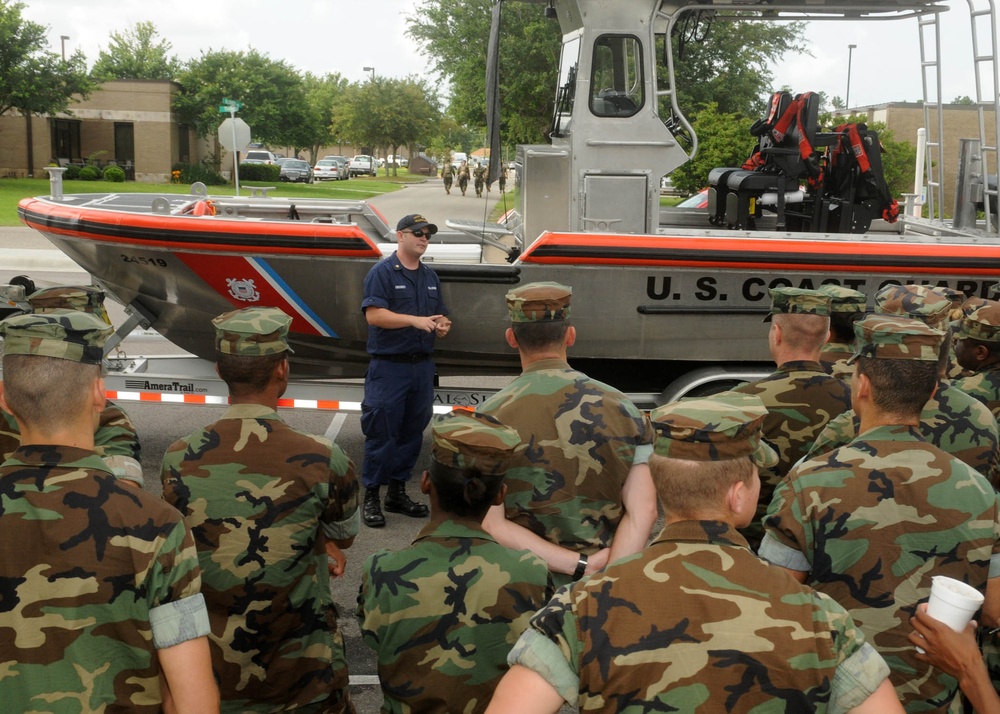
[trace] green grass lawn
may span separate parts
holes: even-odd
[[[241,182],[241,187],[262,186],[275,186],[270,196],[302,198],[337,198],[358,200],[398,190],[405,184],[426,180],[420,176],[412,176],[402,172],[396,177],[360,177],[345,181],[327,181],[310,184]],[[50,186],[47,178],[30,179],[0,179],[0,226],[16,226],[21,224],[17,216],[17,204],[22,198],[49,195]],[[189,193],[189,186],[176,184],[156,184],[140,182],[117,183],[98,181],[77,181],[64,181],[64,193],[161,193],[184,194]],[[235,194],[234,186],[208,186],[209,194],[231,196]]]

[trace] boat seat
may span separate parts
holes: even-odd
[[[786,91],[778,91],[771,95],[765,115],[754,123],[750,130],[751,134],[758,137],[758,143],[748,159],[741,168],[717,168],[712,170],[709,175],[708,209],[710,222],[714,225],[726,225],[726,212],[729,190],[727,179],[733,172],[743,170],[749,171],[762,166],[765,159],[761,151],[773,147],[775,142],[771,132],[792,102],[792,95]]]
[[[877,133],[862,124],[844,124],[837,127],[839,143],[829,151],[825,178],[825,192],[817,215],[819,222],[815,230],[849,233],[860,233],[868,230],[873,219],[881,218],[893,223],[898,215],[898,204],[891,196],[885,180],[881,158],[882,148]]]

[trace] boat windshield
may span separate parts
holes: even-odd
[[[603,35],[595,42],[592,66],[590,108],[593,114],[600,117],[627,117],[636,114],[645,102],[642,60],[642,44],[637,37],[629,35],[610,35]]]
[[[564,37],[560,61],[558,85],[551,133],[551,137],[563,137],[568,135],[570,126],[573,108],[581,42],[581,31],[576,31]]]

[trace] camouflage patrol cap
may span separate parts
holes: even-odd
[[[959,324],[956,338],[961,339],[969,338],[985,342],[1000,342],[1000,303],[991,301],[979,307],[963,317]]]
[[[517,431],[503,424],[494,417],[483,413],[460,410],[436,417],[432,425],[432,456],[438,463],[458,469],[474,468],[485,474],[505,474],[510,457],[524,448]]]
[[[774,314],[808,314],[826,316],[830,316],[831,300],[830,296],[820,291],[815,290],[787,287],[769,289],[772,302],[769,314],[764,318],[763,322],[770,322]]]
[[[918,319],[933,327],[939,327],[948,320],[952,304],[948,296],[936,288],[914,284],[900,285],[889,284],[879,290],[875,297],[875,312],[884,315],[894,315]]]
[[[511,321],[515,323],[564,321],[569,317],[572,288],[555,282],[535,282],[510,290],[506,295],[506,302]]]
[[[225,313],[212,320],[216,333],[216,350],[224,354],[258,357],[294,351],[288,346],[287,337],[291,318],[278,308],[268,307],[251,307]]]
[[[769,412],[758,396],[732,392],[725,392],[702,398],[686,399],[664,405],[652,411],[650,416],[657,433],[654,449],[658,455],[671,458],[699,461],[717,461],[748,457],[760,467],[769,468],[779,463],[777,453],[761,439],[761,428]]]
[[[819,287],[818,291],[830,297],[830,314],[844,314],[865,313],[867,306],[867,296],[862,292],[838,285],[826,284]]]
[[[941,346],[945,338],[945,333],[913,318],[891,315],[873,314],[865,317],[855,323],[857,351],[847,362],[852,363],[860,356],[884,359],[938,361]]]
[[[93,286],[59,286],[38,290],[30,295],[27,299],[34,313],[45,313],[54,309],[77,310],[95,314],[107,323],[111,324],[108,314],[104,306],[105,292]]]
[[[0,323],[0,335],[4,337],[3,350],[5,355],[32,355],[52,357],[86,364],[101,365],[104,355],[103,346],[114,329],[94,314],[75,310],[51,310],[41,314],[32,313],[9,317]]]
[[[972,296],[966,299],[962,304],[962,310],[963,316],[967,316],[976,310],[991,303],[991,301],[984,298]]]
[[[964,292],[950,287],[939,287],[941,286],[935,288],[938,292],[948,298],[951,302],[953,308],[961,305],[967,297]]]

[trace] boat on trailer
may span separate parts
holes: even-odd
[[[843,128],[824,132],[816,125],[815,99],[775,93],[759,140],[758,167],[721,167],[713,172],[708,211],[659,210],[659,181],[697,152],[697,137],[677,101],[673,45],[684,22],[896,19],[917,25],[923,51],[932,49],[947,2],[890,0],[745,3],[673,0],[527,0],[555,10],[563,37],[550,144],[518,146],[515,177],[521,201],[508,223],[492,224],[453,221],[434,239],[426,259],[441,277],[444,299],[457,316],[449,338],[439,341],[434,358],[440,375],[517,373],[520,363],[502,338],[507,319],[503,294],[515,285],[544,279],[574,286],[572,320],[579,331],[572,362],[589,373],[627,390],[662,389],[671,397],[705,382],[731,381],[770,370],[760,319],[769,307],[768,287],[838,283],[872,294],[888,282],[912,282],[948,286],[984,298],[1000,276],[996,173],[1000,128],[988,132],[989,111],[997,112],[996,13],[991,0],[969,0],[981,135],[970,138],[963,154],[953,219],[924,219],[905,206],[897,217],[881,187],[878,135]],[[50,196],[22,200],[18,213],[25,224],[40,231],[133,313],[133,322],[150,326],[179,346],[205,359],[214,358],[212,317],[228,309],[257,305],[276,305],[292,316],[293,372],[304,377],[355,377],[365,374],[367,326],[359,307],[364,277],[375,262],[394,249],[395,235],[382,215],[364,201],[283,199],[258,191],[247,197],[211,196],[197,183],[189,196],[145,194],[63,194],[57,169]],[[924,61],[925,91],[926,122],[942,137],[940,62]],[[947,193],[936,175],[944,161],[939,141],[927,156],[929,216],[941,214]]]

